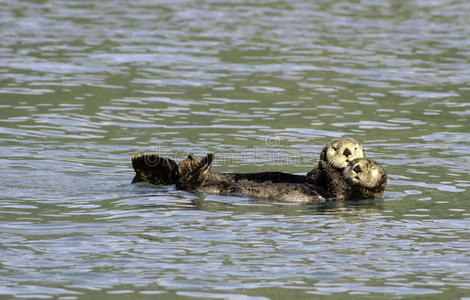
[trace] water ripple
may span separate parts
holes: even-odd
[[[328,296],[347,298],[418,296],[456,298],[466,295],[470,276],[468,269],[470,207],[466,195],[470,185],[469,84],[470,29],[468,22],[469,2],[444,0],[396,2],[322,1],[257,2],[167,1],[59,1],[33,2],[4,1],[0,14],[0,173],[0,232],[0,295],[17,298],[75,298],[86,297],[140,298],[144,296],[259,299]],[[177,190],[172,186],[132,185],[131,154],[153,152],[179,160],[190,154],[216,153],[215,172],[284,171],[303,175],[316,165],[324,144],[345,134],[363,141],[367,155],[385,165],[390,181],[383,200],[321,205],[301,205],[228,196],[193,194]]]

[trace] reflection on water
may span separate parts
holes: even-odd
[[[364,295],[382,298],[422,295],[428,298],[457,298],[468,294],[470,237],[468,233],[470,210],[466,194],[470,185],[469,60],[470,48],[469,3],[456,1],[322,1],[256,2],[171,1],[47,1],[4,1],[0,14],[0,135],[1,207],[0,294],[10,297],[64,298],[103,297],[232,298],[261,299],[333,295],[351,298]],[[153,151],[179,160],[189,153],[216,153],[215,170],[246,172],[276,170],[304,174],[316,164],[322,145],[341,135],[350,135],[363,142],[368,156],[383,163],[391,181],[382,201],[305,205],[260,201],[255,199],[192,194],[165,187],[129,183],[132,178],[130,155]]]

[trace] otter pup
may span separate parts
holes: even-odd
[[[338,196],[342,195],[346,196],[344,198],[338,197],[338,199],[351,200],[362,198],[377,198],[383,195],[387,182],[387,175],[385,169],[377,162],[371,159],[363,158],[356,158],[350,162],[343,172],[343,177],[346,183],[347,183],[345,192],[338,193]]]
[[[186,169],[186,173],[181,175],[177,182],[177,188],[193,192],[202,192],[241,196],[247,196],[280,200],[282,201],[306,203],[311,202],[324,202],[332,198],[339,200],[353,200],[379,197],[383,195],[387,180],[386,172],[378,163],[370,159],[362,158],[355,159],[347,165],[342,174],[324,162],[320,162],[319,168],[328,183],[329,187],[325,188],[306,181],[304,183],[292,182],[253,181],[243,180],[236,181],[232,180],[207,183],[207,179],[213,160],[213,154],[209,154],[193,169]]]

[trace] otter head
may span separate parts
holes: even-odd
[[[365,158],[357,158],[350,162],[343,172],[343,176],[348,183],[353,187],[355,187],[365,191],[365,190],[370,191],[370,194],[367,193],[362,196],[367,197],[377,197],[382,195],[384,191],[387,180],[386,170],[378,163],[373,160]]]
[[[327,162],[330,165],[338,169],[342,169],[346,168],[351,161],[357,158],[365,158],[365,152],[362,145],[356,140],[352,138],[344,137],[333,141],[327,144],[323,149],[320,156],[320,160]]]

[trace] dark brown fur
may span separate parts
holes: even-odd
[[[170,159],[162,157],[158,155],[154,154],[145,154],[141,155],[136,155],[132,157],[132,164],[136,174],[131,183],[141,182],[142,181],[154,184],[161,185],[175,184],[178,177],[178,164],[174,161]]]
[[[176,187],[182,189],[193,192],[198,190],[205,185],[205,183],[208,177],[208,173],[212,165],[214,156],[211,152],[199,162],[195,165],[196,161],[191,153],[188,157],[189,161],[190,162],[178,169],[180,171],[178,180],[177,178]]]
[[[305,184],[306,176],[301,176],[278,172],[268,172],[260,173],[240,174],[228,173],[230,174],[216,173],[208,173],[213,160],[213,154],[208,154],[194,170],[188,169],[189,174],[180,174],[180,178],[177,183],[177,188],[193,192],[203,192],[230,195],[263,198],[294,202],[322,202],[326,200],[323,193],[323,189],[314,185],[309,184]]]
[[[283,201],[304,202],[321,202],[327,199],[350,200],[381,197],[383,194],[387,180],[386,173],[379,185],[373,188],[362,187],[344,178],[343,172],[320,160],[319,165],[305,176],[279,172],[243,173],[209,173],[214,157],[212,153],[200,161],[191,154],[177,166],[173,160],[151,155],[133,157],[133,166],[140,181],[144,181],[156,184],[169,184],[176,183],[177,188],[193,192],[202,192],[275,199]],[[149,161],[153,161],[153,165],[145,165]]]

